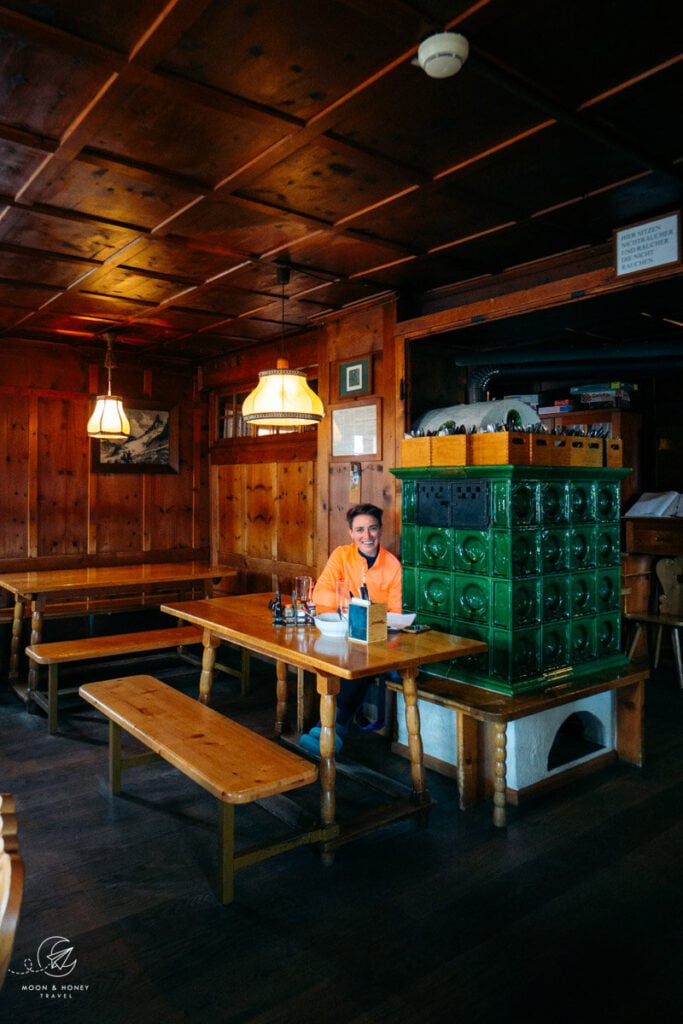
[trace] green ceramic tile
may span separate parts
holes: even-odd
[[[571,527],[569,535],[569,568],[573,570],[594,568],[596,563],[595,544],[595,529],[591,524]]]
[[[595,573],[591,571],[572,573],[569,578],[570,596],[570,610],[572,618],[580,617],[595,613],[596,603],[596,580]]]
[[[569,624],[565,622],[545,623],[542,630],[542,660],[541,669],[545,672],[569,664]]]
[[[561,575],[545,575],[542,579],[542,598],[543,620],[550,621],[569,618],[571,612],[570,579],[566,573]]]
[[[570,482],[569,493],[570,520],[572,523],[591,522],[595,520],[595,496],[593,483],[589,481]]]
[[[531,577],[526,579],[508,580],[493,580],[493,624],[500,627],[511,628],[540,622],[542,617],[542,578]]]
[[[450,572],[454,567],[454,555],[455,531],[451,528],[439,528],[428,526],[418,526],[417,531],[416,560],[420,566],[438,568]]]
[[[544,526],[568,524],[569,520],[569,481],[542,481],[540,495],[541,519]]]
[[[457,572],[465,572],[489,575],[491,571],[491,556],[492,530],[470,530],[460,529],[455,532],[454,567]]]
[[[542,570],[541,543],[541,531],[533,528],[506,531],[498,530],[493,531],[493,575],[509,578],[513,578],[540,574]]]
[[[543,529],[541,540],[543,573],[556,573],[568,570],[570,565],[570,535],[569,530],[559,528]]]
[[[471,622],[476,622],[488,625],[491,623],[491,606],[492,602],[491,583],[490,578],[464,574],[454,574],[454,594],[453,613],[456,619]]]
[[[610,570],[603,570],[596,572],[596,609],[598,613],[619,610],[621,603],[621,572],[619,568]]]

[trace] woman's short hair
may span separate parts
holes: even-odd
[[[369,504],[357,504],[348,509],[346,516],[350,530],[353,525],[353,521],[357,516],[366,515],[375,518],[380,526],[382,525],[382,510],[376,506],[368,503]]]

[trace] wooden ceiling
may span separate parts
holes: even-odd
[[[279,336],[282,316],[278,265],[291,267],[284,314],[288,330],[299,329],[339,310],[394,292],[413,317],[435,288],[478,280],[530,261],[609,242],[614,228],[681,207],[681,35],[678,5],[668,0],[572,0],[562,5],[538,0],[53,0],[10,0],[0,7],[0,343],[25,339],[92,348],[106,331],[143,356],[202,363]],[[459,75],[433,80],[412,63],[422,37],[445,28],[464,33],[471,55]],[[683,321],[679,297],[669,289],[659,314]]]

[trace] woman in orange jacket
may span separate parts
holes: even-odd
[[[314,588],[312,597],[318,610],[336,609],[338,605],[337,583],[346,583],[351,595],[386,604],[387,611],[400,613],[402,609],[402,574],[400,561],[381,544],[382,524],[382,510],[371,504],[358,504],[349,509],[346,515],[352,543],[337,547],[331,554]],[[365,692],[372,678],[365,678],[357,680],[343,680],[337,700],[336,730],[336,750],[340,750],[353,717],[362,705]],[[310,753],[319,755],[320,724],[299,739],[301,747]]]

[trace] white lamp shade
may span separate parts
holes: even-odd
[[[107,395],[101,395],[97,397],[95,408],[87,424],[87,432],[90,437],[97,439],[115,441],[124,440],[130,436],[130,423],[123,408],[122,401],[119,396]]]
[[[242,417],[245,422],[263,426],[303,426],[317,423],[324,418],[324,408],[320,399],[310,387],[303,372],[288,368],[287,360],[279,360],[277,369],[260,371],[258,385],[246,398],[242,407]]]

